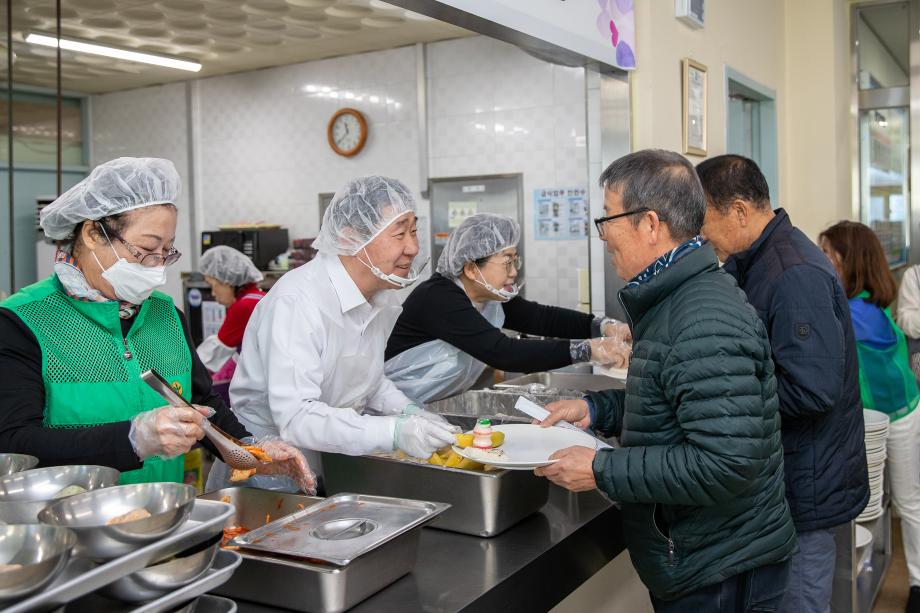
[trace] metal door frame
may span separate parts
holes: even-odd
[[[907,262],[893,265],[894,270],[905,266],[920,263],[920,255],[913,245],[920,245],[920,190],[913,187],[920,184],[914,179],[920,179],[920,156],[911,153],[920,150],[920,105],[914,102],[920,100],[920,37],[917,33],[920,28],[920,0],[868,0],[850,5],[850,40],[851,118],[850,122],[851,194],[851,218],[862,221],[860,164],[859,115],[862,110],[908,107],[909,118],[908,187],[909,193],[907,246]],[[910,10],[909,70],[909,82],[907,86],[859,90],[859,69],[857,16],[860,9],[900,4],[906,1]]]
[[[518,250],[522,261],[526,264],[525,230],[524,225],[526,223],[524,205],[524,194],[523,173],[499,173],[499,174],[428,178],[428,183],[429,219],[428,238],[431,242],[430,255],[434,256],[434,238],[433,234],[434,216],[433,189],[435,184],[457,182],[471,182],[500,179],[516,179],[518,187],[518,217],[521,221],[521,239],[518,246]],[[438,262],[432,261],[430,268],[433,272]],[[522,296],[524,291],[522,288]]]

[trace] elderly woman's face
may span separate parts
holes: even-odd
[[[124,215],[125,223],[118,233],[118,237],[104,234],[97,223],[84,222],[81,231],[81,249],[76,255],[81,268],[90,284],[110,299],[117,299],[113,288],[102,276],[103,271],[111,267],[120,257],[130,262],[139,262],[137,255],[156,254],[166,255],[174,245],[177,221],[177,212],[174,206],[161,206],[155,205],[134,210]]]
[[[485,262],[477,266],[474,262],[467,265],[464,272],[472,281],[484,281],[493,287],[512,291],[518,277],[520,270],[517,247],[509,247],[492,256]],[[479,290],[478,293],[482,299],[497,300],[502,300],[490,292]],[[478,277],[481,273],[482,278]]]
[[[212,290],[212,294],[217,302],[223,306],[229,308],[236,300],[235,288],[228,284],[220,281],[213,277],[205,275],[204,278]]]
[[[397,218],[391,223],[364,248],[370,261],[385,274],[394,274],[407,278],[411,272],[412,263],[419,250],[419,246],[417,234],[417,219],[414,213],[410,212]],[[388,284],[388,289],[393,286]]]

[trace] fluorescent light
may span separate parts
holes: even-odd
[[[59,40],[61,49],[143,63],[193,72],[198,72],[202,67],[200,63],[134,51],[119,49],[112,47],[63,38]],[[26,38],[26,43],[58,48],[58,39],[54,37],[35,33],[30,33]]]

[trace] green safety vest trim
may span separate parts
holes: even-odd
[[[117,302],[85,302],[68,297],[56,276],[51,277],[24,288],[0,304],[15,313],[33,332],[41,348],[45,394],[44,425],[51,428],[88,427],[133,419],[139,413],[163,406],[165,401],[141,380],[140,374],[147,369],[156,369],[186,400],[190,399],[192,358],[174,303],[168,295],[156,291],[141,306],[128,335],[123,337]],[[170,459],[148,458],[141,469],[122,473],[120,484],[164,481],[183,482],[183,456]]]
[[[861,397],[864,408],[877,410],[888,414],[892,422],[911,413],[920,402],[920,394],[915,377],[910,368],[906,338],[891,316],[889,309],[884,307],[883,311],[897,338],[897,343],[885,349],[877,349],[856,341],[859,364],[859,378]],[[855,298],[866,299],[871,297],[867,291],[863,291]]]

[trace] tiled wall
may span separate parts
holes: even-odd
[[[353,176],[374,173],[399,177],[417,192],[426,187],[420,184],[415,47],[402,48],[200,80],[192,88],[198,230],[240,221],[264,220],[288,225],[293,236],[314,236],[319,224],[318,193],[334,191]],[[577,304],[577,269],[587,267],[588,249],[585,241],[533,241],[532,189],[586,184],[584,70],[551,65],[504,43],[481,37],[428,44],[429,175],[434,178],[522,172],[524,185],[527,295],[534,300],[566,306]],[[94,163],[119,155],[163,155],[187,170],[185,86],[181,85],[94,96]],[[351,160],[334,154],[326,143],[326,124],[335,110],[348,105],[365,112],[371,128],[364,152]],[[422,214],[427,216],[427,203],[422,203]]]
[[[587,268],[588,248],[586,241],[534,241],[533,190],[539,187],[583,185],[587,182],[587,164],[585,142],[585,100],[584,69],[553,65],[535,58],[510,45],[484,37],[475,37],[431,44],[428,49],[430,172],[431,177],[452,177],[483,174],[522,173],[524,190],[525,279],[528,298],[550,304],[574,307],[578,301],[578,268]]]
[[[414,47],[357,55],[203,80],[200,84],[200,166],[198,172],[203,203],[203,229],[244,220],[263,220],[287,224],[293,237],[315,236],[319,226],[318,193],[334,192],[349,179],[359,175],[373,173],[399,178],[415,190],[419,189],[419,170],[415,79],[416,63]],[[346,105],[364,112],[370,126],[368,141],[358,157],[348,160],[334,153],[327,144],[326,126],[333,113]]]
[[[184,255],[170,270],[165,291],[173,296],[178,302],[181,296],[181,281],[179,273],[191,269],[192,259],[190,255],[194,244],[191,239],[192,231],[189,212],[189,181],[186,84],[171,84],[106,95],[92,97],[92,164],[96,165],[118,157],[162,157],[174,162],[182,180],[183,190],[177,203],[178,219],[176,246]]]

